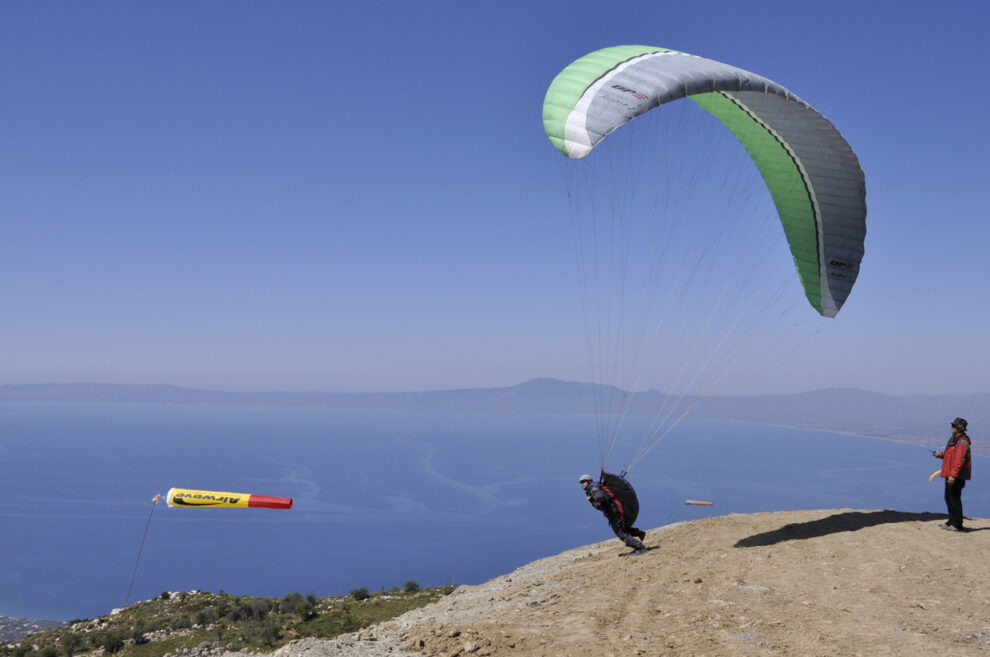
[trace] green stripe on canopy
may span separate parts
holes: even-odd
[[[543,117],[546,133],[555,146],[564,154],[570,156],[563,142],[564,125],[575,105],[587,89],[606,72],[620,64],[643,54],[667,51],[666,49],[646,46],[617,46],[596,51],[575,61],[556,77],[547,91],[543,109]]]
[[[766,184],[777,208],[806,296],[814,308],[822,313],[822,294],[820,284],[819,252],[817,222],[805,178],[795,163],[794,156],[768,127],[746,112],[727,96],[720,93],[693,95],[691,99],[726,125],[741,142],[753,160]]]

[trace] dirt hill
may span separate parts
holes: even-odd
[[[572,550],[530,564],[481,585],[462,587],[437,603],[333,642],[305,639],[278,650],[278,657],[392,657],[515,656],[761,656],[812,657],[906,655],[970,656],[990,653],[990,559],[990,519],[969,519],[966,534],[938,530],[943,515],[842,509],[722,516],[650,530],[646,542],[651,551],[635,557],[616,539]]]

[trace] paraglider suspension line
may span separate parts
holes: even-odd
[[[160,500],[161,495],[156,495],[153,499],[153,504],[150,512],[148,518],[142,539],[139,548],[132,576],[125,601],[124,606],[126,608],[129,604],[130,598],[135,580],[144,545],[148,534],[153,513]]]

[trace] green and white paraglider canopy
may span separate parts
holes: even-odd
[[[833,318],[845,302],[857,277],[864,250],[866,206],[864,176],[854,152],[836,128],[816,110],[783,87],[766,78],[720,62],[680,52],[649,46],[617,46],[592,52],[569,65],[551,83],[544,102],[543,119],[547,135],[556,148],[570,158],[583,158],[608,134],[647,111],[675,100],[688,97],[727,126],[745,147],[769,189],[781,221],[807,299],[820,314]]]

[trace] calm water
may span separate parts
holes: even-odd
[[[0,403],[0,615],[63,619],[99,616],[125,603],[145,528],[149,529],[129,601],[146,599],[167,591],[199,589],[249,595],[342,594],[359,587],[390,588],[413,579],[424,585],[479,583],[539,558],[612,537],[603,517],[587,505],[576,482],[577,474],[597,469],[598,450],[591,419],[525,416],[351,412],[165,405]],[[732,512],[848,507],[944,512],[941,484],[926,479],[939,465],[922,447],[825,433],[707,421],[686,422],[629,475],[641,499],[641,528]],[[290,511],[154,508],[150,498],[174,486],[294,497]],[[979,482],[985,459],[975,458],[976,479],[963,493],[967,515],[990,516],[990,503]],[[686,498],[713,500],[714,507],[685,507]]]

